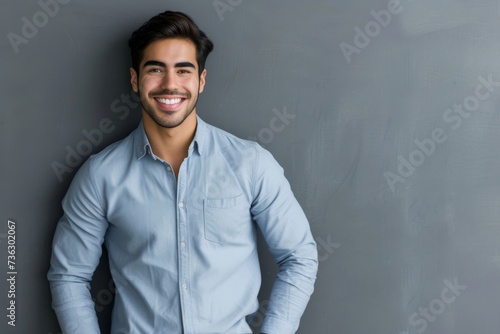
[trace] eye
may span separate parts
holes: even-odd
[[[161,69],[157,68],[152,68],[148,70],[148,73],[161,73]]]
[[[187,74],[191,73],[189,70],[185,69],[180,69],[178,72],[178,73],[183,74]]]

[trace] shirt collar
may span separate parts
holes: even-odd
[[[139,125],[135,131],[134,138],[134,149],[136,158],[140,160],[147,154],[149,154],[156,159],[152,151],[151,146],[148,139],[144,127],[142,119]],[[205,137],[206,137],[207,128],[207,124],[197,115],[197,124],[196,129],[195,136],[188,149],[189,154],[196,151],[200,156],[204,150],[204,145],[207,141]]]

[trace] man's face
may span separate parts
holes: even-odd
[[[198,66],[196,58],[196,47],[191,41],[184,39],[162,39],[151,43],[144,51],[142,60],[139,66],[139,76],[133,68],[130,69],[132,87],[140,96],[143,112],[143,117],[149,117],[158,125],[165,128],[173,128],[178,126],[192,113],[195,109],[199,94],[203,91],[205,83],[206,69],[198,76]]]

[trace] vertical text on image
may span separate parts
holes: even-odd
[[[8,302],[7,313],[8,325],[15,327],[16,325],[16,283],[17,279],[16,258],[16,222],[9,220],[7,222],[7,270],[6,274],[7,278],[7,296]]]

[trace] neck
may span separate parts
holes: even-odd
[[[187,156],[189,146],[194,138],[197,124],[196,115],[196,111],[194,110],[179,126],[172,128],[165,128],[160,126],[148,115],[143,110],[143,122],[145,131],[154,154],[169,163],[176,164],[180,162]]]

